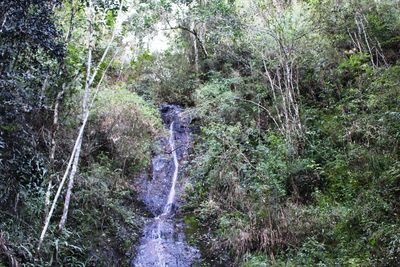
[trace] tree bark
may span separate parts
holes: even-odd
[[[200,46],[201,50],[206,58],[208,58],[208,53],[205,47],[204,43],[201,39],[197,31],[194,28],[193,30],[189,28],[182,25],[172,26],[170,25],[169,21],[167,21],[170,30],[179,29],[183,30],[188,32],[194,36],[198,42],[198,43]]]
[[[52,175],[54,168],[55,157],[57,144],[56,141],[56,137],[59,127],[59,111],[62,100],[65,93],[66,88],[66,84],[65,79],[62,79],[62,84],[61,86],[62,90],[57,94],[54,105],[53,118],[53,123],[51,131],[50,152],[49,159],[49,163],[50,175]],[[74,25],[75,10],[74,7],[74,0],[70,0],[71,10],[69,25],[69,29],[65,38],[65,43],[68,44],[71,38]],[[53,176],[50,176],[49,179],[47,189],[45,196],[45,213],[47,217],[51,201],[50,201],[52,186],[53,188]],[[64,61],[60,67],[58,72],[61,76],[66,74],[66,65]]]
[[[67,218],[70,200],[71,195],[74,182],[74,178],[78,168],[79,161],[82,144],[83,134],[83,130],[86,124],[87,118],[89,115],[89,103],[91,79],[92,53],[92,38],[93,34],[92,9],[92,3],[93,2],[89,1],[89,5],[88,26],[88,53],[86,75],[85,89],[82,103],[81,126],[82,131],[82,135],[79,135],[77,139],[77,147],[74,154],[74,158],[70,174],[69,179],[66,196],[65,198],[63,212],[59,225],[59,229],[62,230],[64,227]]]
[[[197,43],[197,38],[196,40],[195,36],[191,35],[192,42],[193,46],[194,64],[195,68],[195,72],[198,73],[199,71],[199,59]],[[191,31],[194,31],[195,29],[195,27],[194,22],[191,22],[191,26],[190,27]]]
[[[57,191],[52,203],[52,205],[46,217],[43,229],[39,240],[38,249],[39,251],[43,241],[49,225],[52,216],[63,187],[71,168],[74,170],[74,166],[76,166],[76,158],[79,157],[82,141],[83,132],[90,112],[86,112],[82,118],[82,123],[73,149],[71,154],[67,168],[64,173],[63,177],[60,183]],[[89,5],[88,12],[89,10],[88,21],[89,26],[88,33],[88,51],[87,74],[84,97],[83,102],[83,106],[87,105],[88,100],[84,98],[89,96],[88,89],[89,91],[89,81],[91,65],[92,47],[92,11],[92,4],[91,0],[89,0]]]
[[[87,74],[86,79],[85,90],[82,105],[82,127],[85,128],[91,105],[89,105],[90,95],[90,89],[99,70],[106,57],[111,46],[116,36],[117,26],[114,27],[111,38],[104,52],[93,73],[91,73],[92,49],[91,41],[93,32],[93,30],[91,18],[89,18],[89,28],[88,35],[89,47],[87,65]],[[59,225],[59,230],[62,231],[65,225],[67,219],[71,195],[72,195],[72,188],[73,190],[75,176],[78,169],[79,161],[81,150],[83,134],[78,141],[78,145],[75,154],[71,172],[69,176],[69,180],[68,184],[67,191],[64,203],[63,213]],[[103,74],[97,86],[96,93],[98,92],[100,84],[102,81],[106,72],[110,65],[112,60],[111,60]],[[122,9],[122,2],[121,0],[117,19],[118,19]],[[93,100],[96,99],[94,95]],[[83,121],[85,117],[87,120]],[[91,4],[91,0],[89,3]]]
[[[50,221],[51,218],[54,212],[57,202],[62,190],[64,184],[67,178],[73,162],[75,155],[80,139],[83,135],[84,127],[86,124],[88,117],[89,114],[87,113],[84,120],[79,132],[78,137],[75,142],[75,144],[70,157],[67,167],[65,171],[62,179],[60,183],[57,191],[53,200],[52,205],[48,214],[46,217],[43,229],[41,233],[41,235],[39,239],[38,250],[40,250],[41,245],[44,239],[44,237],[47,231]]]

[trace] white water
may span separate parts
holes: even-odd
[[[179,142],[187,142],[188,132],[174,132],[174,126],[187,127],[187,125],[183,124],[178,115],[179,109],[172,105],[168,112],[174,121],[169,124],[169,137],[164,144],[164,151],[170,151],[168,158],[165,152],[157,156],[153,160],[153,180],[145,187],[151,190],[145,192],[146,200],[150,205],[155,203],[157,208],[153,214],[160,214],[154,218],[145,228],[141,244],[138,248],[138,253],[135,260],[131,263],[131,267],[163,266],[178,267],[190,267],[194,261],[200,258],[199,251],[186,243],[181,223],[174,218],[175,213],[174,204],[179,195],[179,189],[176,193],[176,187],[178,183],[179,165],[178,154],[175,147],[180,147]],[[154,199],[154,202],[148,201]]]
[[[166,206],[164,207],[164,211],[162,215],[166,215],[170,213],[173,203],[175,199],[175,189],[178,176],[179,166],[177,155],[175,147],[175,140],[173,128],[174,127],[174,123],[173,121],[170,125],[170,131],[169,144],[173,158],[174,164],[174,171],[172,179],[172,183],[167,202]]]
[[[173,128],[174,122],[170,123],[170,131],[169,144],[173,158],[174,166],[174,171],[172,179],[172,183],[167,202],[163,209],[163,213],[155,218],[157,226],[156,229],[156,239],[155,250],[157,255],[159,266],[166,266],[163,255],[162,241],[161,226],[162,222],[160,221],[166,216],[170,214],[174,200],[176,195],[175,190],[178,174],[179,164],[175,148],[175,140]]]
[[[163,255],[163,249],[162,242],[161,229],[160,224],[159,217],[158,215],[155,219],[157,224],[157,235],[156,239],[155,250],[157,255],[159,266],[166,266]]]

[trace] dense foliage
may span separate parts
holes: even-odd
[[[156,106],[165,102],[183,105],[191,117],[194,135],[192,154],[184,169],[191,183],[186,183],[186,203],[182,211],[189,240],[201,248],[205,266],[400,266],[400,166],[399,155],[400,123],[400,2],[392,0],[337,1],[333,0],[225,0],[79,1],[12,0],[0,2],[0,265],[49,266],[126,266],[140,234],[144,214],[131,181],[149,165],[155,139],[163,132]],[[85,124],[85,107],[90,107],[90,114],[82,139],[82,150],[66,228],[59,230],[56,222],[62,215],[62,203],[57,206],[42,247],[38,250],[39,237],[48,211],[47,192],[53,198],[71,156],[80,127]],[[164,49],[151,49],[152,42],[157,43],[161,31],[170,44]],[[61,192],[62,199],[68,189],[63,188]],[[118,16],[124,12],[125,20]]]
[[[121,37],[132,25],[125,23],[113,39],[111,32],[117,23],[119,1],[96,1],[94,5],[92,49],[93,65],[99,64],[97,75],[93,77],[94,88],[90,91],[92,108],[87,129],[84,134],[79,174],[76,180],[66,228],[60,231],[54,221],[59,219],[63,208],[59,202],[42,247],[38,249],[39,237],[49,210],[48,200],[53,200],[59,183],[66,166],[82,121],[81,106],[88,66],[88,1],[0,1],[0,100],[0,205],[1,209],[0,232],[0,265],[25,266],[93,266],[128,265],[129,259],[126,255],[133,252],[133,245],[140,235],[144,211],[136,200],[135,192],[128,178],[148,165],[153,140],[160,132],[160,121],[156,109],[133,92],[126,90],[126,80],[118,75],[120,70],[127,67],[121,57]],[[60,192],[64,196],[66,187]]]
[[[310,266],[314,265],[391,266],[399,264],[399,142],[399,111],[400,87],[398,57],[394,53],[399,50],[398,36],[400,29],[398,4],[391,1],[360,1],[338,4],[333,1],[317,1],[285,3],[274,3],[266,1],[253,1],[248,6],[238,3],[228,11],[237,14],[239,24],[243,25],[233,37],[231,30],[220,29],[220,43],[214,49],[215,41],[208,43],[217,53],[210,60],[217,66],[202,85],[196,90],[194,114],[199,117],[202,130],[195,148],[190,174],[194,184],[188,194],[188,221],[197,232],[193,237],[212,254],[211,259],[225,265],[230,264],[249,266]],[[230,53],[221,61],[217,52],[224,45],[230,46]]]

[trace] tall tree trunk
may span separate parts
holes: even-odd
[[[67,219],[70,201],[71,196],[74,183],[74,178],[78,168],[80,154],[83,136],[81,136],[80,140],[79,138],[78,149],[74,156],[74,160],[72,165],[72,169],[70,174],[69,179],[66,196],[65,197],[63,212],[59,225],[59,229],[62,230],[64,227]]]
[[[50,204],[51,191],[53,186],[53,178],[56,149],[57,145],[56,141],[56,137],[59,127],[59,112],[60,106],[64,96],[67,85],[65,80],[66,78],[66,64],[64,60],[59,69],[58,73],[63,76],[62,80],[62,84],[61,86],[62,90],[58,93],[55,99],[53,115],[53,123],[51,131],[50,149],[49,162],[50,175],[48,183],[47,190],[45,196],[45,212],[46,216],[48,215]],[[75,10],[74,5],[74,0],[70,0],[71,10],[69,25],[69,28],[65,40],[66,45],[68,44],[71,38],[74,27]]]
[[[109,50],[118,30],[117,26],[114,27],[111,39],[92,75],[91,69],[92,53],[93,45],[92,47],[93,27],[93,9],[92,0],[89,0],[88,15],[88,48],[87,71],[84,95],[83,97],[82,106],[81,124],[77,138],[76,138],[74,147],[71,153],[69,161],[52,203],[49,213],[46,217],[39,241],[38,248],[39,251],[42,244],[52,216],[54,212],[57,202],[67,178],[69,176],[69,180],[66,197],[64,205],[63,214],[59,224],[60,231],[62,230],[65,224],[67,218],[70,200],[74,183],[74,178],[78,167],[84,130],[88,120],[90,108],[91,107],[99,89],[106,72],[111,64],[112,59],[103,73],[101,78],[96,88],[96,92],[90,104],[89,105],[90,88]],[[117,16],[117,22],[122,10],[122,1],[121,1],[118,15]]]
[[[90,95],[90,88],[94,81],[101,66],[104,61],[115,38],[118,29],[118,25],[115,25],[114,30],[113,28],[112,36],[101,58],[93,72],[93,75],[91,72],[92,50],[92,44],[91,44],[93,28],[91,19],[89,19],[89,40],[88,63],[85,90],[82,105],[82,127],[86,127],[85,126],[90,109],[89,101]],[[63,213],[59,225],[59,231],[63,230],[67,219],[70,201],[74,184],[75,177],[78,167],[81,150],[83,135],[79,138],[77,149],[75,153],[71,171],[68,184],[67,191],[64,203]],[[109,64],[103,74],[97,86],[96,94],[107,70],[110,65]],[[117,15],[117,20],[119,19],[122,8],[122,0],[120,3],[119,11]],[[85,117],[86,121],[83,121]],[[95,97],[94,95],[93,101]]]
[[[92,52],[93,47],[92,40],[93,33],[92,14],[92,3],[93,2],[89,1],[89,5],[90,13],[88,17],[88,25],[89,23],[88,32],[88,53],[86,75],[85,89],[82,104],[81,127],[85,127],[86,122],[85,118],[89,116],[89,103],[91,80]],[[74,182],[74,178],[78,168],[80,154],[81,150],[83,136],[78,136],[77,143],[77,147],[75,152],[68,184],[67,191],[64,203],[63,213],[59,225],[59,229],[62,230],[65,224],[67,218],[70,200],[71,195]]]
[[[199,71],[199,57],[197,44],[197,40],[195,36],[194,35],[190,35],[192,42],[193,46],[193,50],[194,62],[195,72],[198,73]],[[194,22],[191,22],[190,29],[191,31],[195,31],[195,26]]]
[[[40,250],[41,245],[43,241],[49,225],[50,221],[51,218],[54,212],[57,202],[69,173],[72,166],[73,161],[81,138],[82,138],[85,126],[87,122],[89,115],[89,113],[87,113],[84,119],[83,124],[80,128],[77,139],[76,138],[75,144],[70,157],[67,167],[65,171],[62,179],[60,183],[57,191],[54,198],[49,212],[45,220],[44,226],[42,230],[41,235],[39,239],[38,250]]]
[[[77,166],[76,158],[79,157],[82,141],[83,134],[86,123],[89,116],[89,112],[84,112],[84,111],[88,111],[87,106],[89,94],[90,82],[91,67],[92,53],[92,37],[93,33],[92,20],[92,4],[91,0],[89,0],[88,17],[88,49],[87,70],[87,74],[83,104],[84,108],[83,113],[81,126],[73,149],[70,158],[67,168],[60,183],[57,191],[52,203],[52,205],[46,217],[43,229],[39,240],[38,249],[39,250],[44,239],[46,233],[57,202],[60,195],[65,182],[72,167],[73,171]]]

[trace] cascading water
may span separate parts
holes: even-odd
[[[168,196],[168,200],[163,213],[167,214],[170,212],[174,201],[176,192],[175,190],[177,178],[178,177],[179,165],[177,154],[175,147],[174,128],[174,122],[171,122],[170,127],[170,133],[169,144],[173,158],[174,166],[174,171],[172,179],[172,183],[170,191]]]
[[[188,129],[188,120],[180,116],[182,109],[174,105],[164,105],[161,109],[163,120],[169,127],[169,138],[161,139],[161,146],[164,152],[157,153],[153,158],[152,163],[153,170],[152,179],[146,179],[140,180],[137,186],[142,194],[142,199],[155,216],[145,227],[143,236],[135,258],[131,265],[136,267],[159,266],[190,266],[199,259],[200,255],[198,250],[188,245],[185,239],[183,230],[184,226],[183,223],[175,218],[175,214],[181,186],[177,183],[180,169],[179,162],[186,154],[190,136]]]

